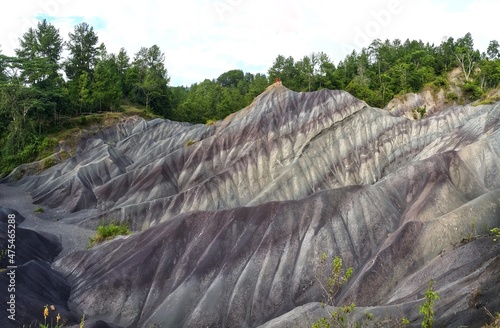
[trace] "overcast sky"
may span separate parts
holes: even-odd
[[[336,64],[353,50],[368,46],[375,39],[414,39],[439,44],[445,36],[460,38],[470,31],[477,47],[481,52],[485,51],[490,40],[500,40],[496,24],[500,10],[500,0],[374,0],[369,1],[353,0],[251,0],[162,0],[83,1],[71,0],[4,0],[0,14],[0,48],[5,55],[12,55],[19,44],[18,38],[30,27],[35,27],[38,20],[45,18],[58,28],[63,38],[67,41],[68,32],[73,31],[74,26],[84,21],[94,27],[100,42],[104,42],[109,52],[118,52],[121,47],[125,48],[131,58],[142,46],[149,47],[156,43],[165,54],[166,60],[165,65],[171,78],[171,85],[189,85],[207,78],[215,78],[227,70],[239,68],[246,72],[266,73],[278,54],[292,56],[297,60],[313,52],[325,51]]]

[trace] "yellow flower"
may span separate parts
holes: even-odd
[[[47,304],[44,308],[44,313],[43,313],[44,315],[45,320],[49,314],[48,306]]]
[[[56,317],[56,323],[58,324],[61,318],[59,312],[58,315]]]

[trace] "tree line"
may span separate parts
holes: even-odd
[[[456,40],[450,37],[437,46],[420,41],[374,40],[369,47],[351,53],[337,64],[323,52],[313,53],[297,60],[279,54],[266,74],[252,74],[236,69],[225,72],[215,79],[208,79],[190,86],[172,87],[165,63],[165,56],[158,46],[143,47],[131,57],[123,47],[117,54],[109,53],[91,26],[84,22],[77,25],[64,41],[58,30],[45,19],[19,37],[19,46],[15,51],[15,56],[7,56],[0,53],[0,165],[20,163],[30,160],[37,147],[48,133],[64,128],[64,118],[105,111],[120,111],[123,104],[140,106],[157,115],[173,120],[195,123],[205,123],[220,119],[246,106],[278,77],[287,88],[297,91],[313,91],[325,88],[345,90],[374,106],[383,107],[396,95],[421,91],[424,86],[431,85],[447,89],[446,74],[456,67],[460,68],[465,82],[462,87],[464,96],[469,100],[478,99],[485,91],[500,85],[500,48],[497,41],[491,41],[485,53],[476,50],[470,33]],[[68,53],[66,58],[61,57],[64,50]]]
[[[450,37],[445,39],[439,46],[414,40],[402,42],[397,39],[393,41],[376,39],[368,47],[351,53],[336,65],[325,53],[313,53],[297,61],[290,57],[278,56],[269,70],[270,80],[278,76],[289,89],[300,91],[312,91],[324,88],[345,90],[373,106],[383,108],[394,96],[412,92],[420,92],[426,85],[446,89],[448,84],[447,75],[454,68],[460,68],[465,81],[461,88],[467,100],[479,99],[487,90],[497,87],[500,83],[500,64],[499,45],[496,40],[491,41],[486,52],[481,53],[475,49],[472,35],[468,33],[463,37],[456,40]]]

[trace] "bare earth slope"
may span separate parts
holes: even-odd
[[[246,108],[211,126],[184,124],[162,120],[146,121],[134,117],[81,142],[77,155],[37,176],[27,177],[11,184],[31,193],[34,202],[51,207],[63,224],[75,224],[94,229],[103,220],[128,222],[135,231],[134,235],[63,256],[52,267],[63,275],[72,289],[67,306],[76,317],[83,311],[87,317],[125,327],[259,327],[306,327],[325,314],[318,302],[323,299],[314,276],[315,263],[323,252],[340,256],[355,269],[350,282],[338,295],[339,304],[356,302],[360,315],[367,309],[382,318],[406,314],[415,326],[419,326],[418,308],[430,278],[436,280],[435,288],[442,294],[436,305],[437,325],[455,327],[462,325],[477,327],[488,320],[484,310],[500,311],[500,243],[485,235],[488,228],[500,226],[500,105],[456,106],[416,121],[372,107],[344,92],[324,90],[310,93],[297,93],[275,83]]]

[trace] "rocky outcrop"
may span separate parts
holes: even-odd
[[[417,120],[372,107],[344,92],[323,90],[310,93],[296,93],[275,83],[250,105],[214,125],[191,125],[162,120],[130,119],[115,128],[109,128],[82,142],[76,155],[38,175],[27,177],[13,184],[30,192],[36,201],[67,212],[61,221],[92,227],[106,219],[130,223],[136,234],[60,258],[54,266],[71,284],[70,310],[123,327],[240,327],[310,325],[323,313],[317,304],[322,298],[314,272],[320,254],[338,255],[355,270],[350,282],[337,296],[338,305],[353,302],[374,314],[405,315],[419,326],[418,309],[429,280],[434,279],[441,298],[436,310],[439,326],[478,325],[488,320],[483,309],[500,310],[497,298],[500,263],[500,244],[487,236],[486,229],[500,224],[500,105],[454,106]]]
[[[426,115],[430,115],[452,106],[446,98],[445,91],[442,89],[436,92],[428,88],[419,93],[410,93],[394,98],[386,105],[385,109],[397,116],[403,116],[409,119],[419,119]]]

